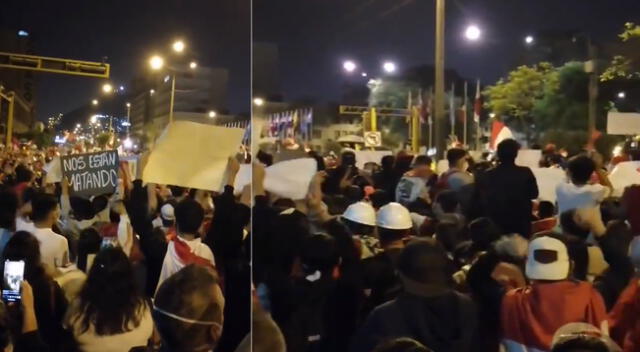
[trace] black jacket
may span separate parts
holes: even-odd
[[[517,233],[529,238],[531,229],[532,200],[537,198],[539,193],[535,176],[529,168],[517,166],[513,164],[501,164],[478,177],[476,188],[481,202],[481,206],[485,211],[485,215],[489,217],[506,233]]]
[[[380,306],[373,311],[354,339],[351,350],[353,352],[370,352],[380,343],[389,339],[403,337],[413,338],[433,350],[439,352],[459,352],[474,351],[472,340],[477,324],[476,307],[472,300],[467,296],[454,291],[450,291],[444,294],[430,297],[422,297],[404,293],[394,300]]]

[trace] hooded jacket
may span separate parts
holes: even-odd
[[[409,337],[418,341],[434,351],[443,352],[458,352],[473,351],[472,340],[477,324],[477,316],[475,304],[469,297],[452,290],[447,290],[446,292],[427,297],[404,293],[396,299],[378,307],[372,312],[354,339],[352,345],[351,352],[370,352],[380,343],[389,339],[401,337]]]

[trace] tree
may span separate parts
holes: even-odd
[[[550,80],[556,79],[554,76],[555,68],[549,63],[544,62],[533,66],[521,66],[509,73],[507,79],[500,79],[495,85],[487,87],[483,93],[487,100],[484,106],[494,113],[502,120],[509,121],[514,121],[529,137],[532,131],[531,126],[534,122],[534,117],[533,113],[536,103],[544,97],[546,86]]]
[[[550,73],[545,84],[543,96],[535,102],[532,112],[535,122],[536,130],[543,132],[555,129],[562,130],[587,130],[588,102],[588,88],[589,78],[588,74],[584,71],[583,64],[578,62],[570,62]]]
[[[640,78],[640,55],[638,52],[638,48],[640,45],[640,25],[633,23],[626,23],[624,31],[619,36],[624,44],[620,49],[620,54],[614,56],[611,61],[608,68],[604,70],[601,76],[601,81],[607,81],[617,79],[635,79]]]

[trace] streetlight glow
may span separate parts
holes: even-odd
[[[625,99],[626,97],[626,93],[623,91],[622,91],[618,93],[617,96],[620,99]]]
[[[109,83],[104,83],[102,87],[102,91],[107,94],[111,93],[113,90],[113,86]]]
[[[157,70],[161,69],[164,65],[164,59],[161,57],[157,55],[155,55],[150,58],[149,62],[151,69],[156,70]]]
[[[530,35],[529,35],[525,37],[525,43],[528,44],[533,44],[534,40],[534,37]]]
[[[349,60],[348,60],[343,63],[343,67],[346,72],[351,73],[357,68],[357,66],[353,61]]]
[[[182,53],[184,51],[185,47],[185,43],[181,40],[176,40],[172,45],[173,50],[178,53]]]
[[[150,89],[150,95],[152,95],[156,92],[155,91],[154,89]]]
[[[99,103],[97,99],[93,99],[92,101],[92,105],[94,105],[95,106],[99,104],[97,103]]]
[[[128,101],[126,104],[126,108],[127,106],[128,108],[132,106],[131,105]]]
[[[264,99],[257,97],[256,99],[255,97],[253,101],[256,106],[260,106],[264,105]]]
[[[93,125],[94,124],[97,122],[98,115],[93,115],[94,116],[91,116],[90,121]]]
[[[196,69],[197,67],[197,63],[194,61],[192,61],[189,66],[192,69]]]
[[[212,110],[211,112],[210,110],[208,114],[209,118],[215,118],[217,114],[216,112]]]
[[[124,148],[129,149],[133,146],[133,143],[131,139],[130,138],[126,138],[123,142],[123,144]]]
[[[363,77],[367,77],[367,73],[366,72],[362,72],[361,75]]]
[[[124,89],[125,89],[123,85],[122,84],[119,88],[120,91],[124,91]]]
[[[472,41],[476,41],[480,39],[481,33],[481,31],[479,27],[475,25],[472,25],[468,26],[465,32],[465,36],[468,40]]]
[[[395,72],[397,68],[395,63],[388,61],[383,63],[383,70],[387,73],[393,73]]]

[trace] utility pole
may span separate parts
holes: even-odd
[[[445,0],[436,0],[436,37],[435,60],[435,88],[434,129],[435,145],[437,152],[435,157],[439,158],[443,157],[446,149],[443,133],[443,123],[445,119],[445,104],[444,59],[445,19]]]
[[[599,84],[599,76],[597,66],[597,50],[590,37],[588,39],[589,62],[587,65],[587,70],[590,74],[589,79],[589,93],[588,116],[588,124],[589,138],[592,138],[594,131],[595,133],[596,127],[597,102],[599,91],[598,82]]]

